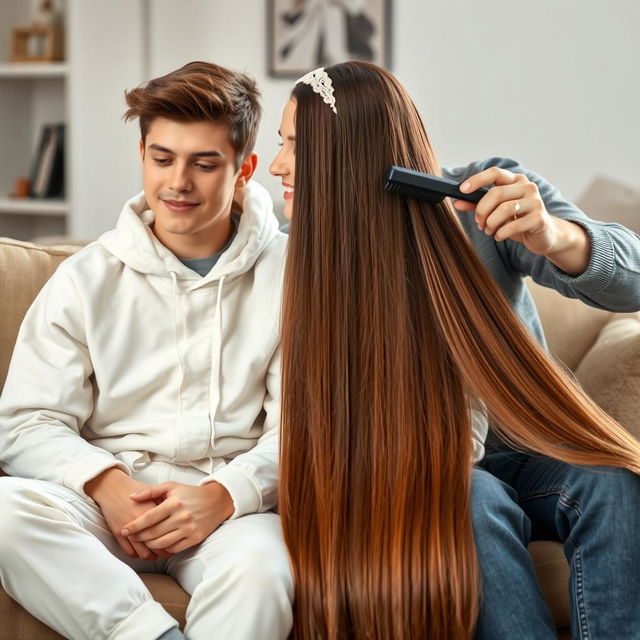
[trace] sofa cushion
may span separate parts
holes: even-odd
[[[21,322],[33,299],[61,262],[80,247],[59,246],[45,247],[6,238],[0,238],[0,299],[2,303],[2,313],[0,313],[0,391],[3,387],[10,359]]]
[[[568,596],[569,568],[564,553],[562,544],[554,541],[535,541],[530,543],[528,549],[532,558],[542,593],[553,617],[555,625],[559,628],[565,628],[570,625],[569,604]]]
[[[0,587],[0,637],[4,640],[64,640],[62,636],[35,618],[12,599]],[[179,624],[180,628],[184,630],[186,609],[189,602],[189,596],[170,576],[158,574],[141,574],[141,579],[147,587],[156,601],[163,605],[165,609]]]
[[[552,355],[574,371],[583,358],[595,342],[602,328],[611,318],[614,314],[608,311],[588,306],[579,300],[565,297],[555,290],[535,283],[531,278],[527,278],[526,283],[533,297],[541,319],[549,349]]]
[[[586,392],[607,412],[638,438],[640,438],[640,316],[624,314],[611,320],[602,330],[597,340],[577,368],[576,375]]]

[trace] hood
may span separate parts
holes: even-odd
[[[200,284],[240,275],[251,269],[265,247],[278,232],[278,222],[273,212],[273,203],[266,189],[256,182],[250,181],[244,191],[243,212],[240,217],[237,233],[232,243],[208,275],[203,278],[184,265],[174,254],[161,244],[150,229],[154,216],[146,201],[143,191],[126,202],[119,217],[116,228],[103,234],[96,242],[101,245],[130,268],[141,273],[170,278],[172,273],[180,280],[194,280],[193,284]]]

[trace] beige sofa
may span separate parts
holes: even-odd
[[[565,299],[554,292],[531,284],[531,288],[541,311],[544,325],[552,351],[572,369],[588,392],[627,427],[640,434],[640,315],[618,315],[592,309],[577,301]],[[73,247],[44,247],[0,238],[0,298],[2,305],[0,316],[0,388],[4,383],[8,363],[21,319],[36,294],[60,262],[73,251]],[[570,638],[567,589],[568,571],[560,543],[536,542],[530,548],[543,589],[562,638]],[[31,616],[0,589],[0,637],[4,640],[52,640],[60,637]],[[183,625],[188,596],[169,576],[142,575],[143,579],[159,602]]]

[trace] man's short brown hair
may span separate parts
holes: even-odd
[[[139,118],[142,139],[144,143],[152,122],[157,116],[180,122],[214,121],[228,124],[230,141],[236,152],[236,170],[254,148],[262,110],[260,103],[261,95],[254,80],[242,73],[229,70],[216,64],[198,61],[189,63],[177,70],[148,82],[130,91],[125,91],[125,98],[129,108],[124,115],[126,121]]]

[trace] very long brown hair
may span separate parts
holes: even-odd
[[[439,170],[418,112],[402,86],[386,71],[367,63],[346,63],[327,68],[335,89],[337,115],[305,84],[297,84],[295,197],[286,270],[283,321],[283,394],[280,510],[296,583],[294,637],[301,639],[469,639],[473,634],[481,595],[470,513],[472,454],[469,397],[482,398],[501,434],[517,446],[573,463],[610,465],[640,471],[640,444],[595,405],[544,352],[514,313],[478,259],[449,203],[431,204],[400,198],[383,191],[383,175],[391,163],[437,174]]]

